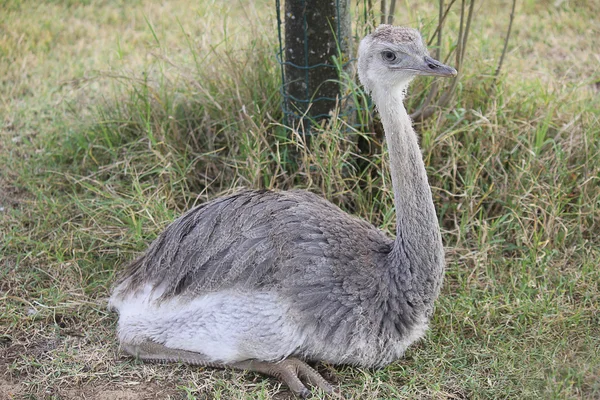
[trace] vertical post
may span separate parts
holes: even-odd
[[[288,117],[288,123],[297,125],[304,116],[317,120],[328,117],[329,113],[336,105],[336,99],[340,94],[337,70],[331,58],[341,53],[345,62],[349,59],[351,36],[350,0],[285,0],[285,11],[284,88],[284,108]],[[305,119],[304,124],[306,134],[310,129]]]

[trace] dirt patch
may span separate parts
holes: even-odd
[[[25,195],[24,190],[19,189],[9,184],[10,183],[0,176],[0,214],[7,211],[10,208],[16,208],[21,202]]]
[[[39,393],[41,398],[59,398],[63,400],[140,400],[163,399],[173,395],[173,391],[164,389],[155,384],[137,384],[130,387],[115,386],[111,387],[105,384],[94,385],[90,384],[77,388],[72,388],[65,390],[54,387],[42,390],[43,394]],[[29,398],[34,393],[22,384],[8,379],[4,376],[0,375],[0,400],[9,400]]]
[[[129,366],[120,362],[120,358],[115,354],[114,343],[108,343],[102,338],[95,336],[90,337],[68,336],[56,338],[28,337],[11,338],[5,335],[0,347],[0,400],[31,399],[29,398],[72,400],[134,400],[178,398],[177,384],[168,379],[153,365],[139,365]]]
[[[37,339],[29,343],[20,343],[9,345],[4,347],[0,347],[0,368],[14,362],[19,358],[28,356],[36,359],[57,348],[59,343],[58,340],[52,339]],[[3,339],[8,343],[10,343],[10,338],[4,336]],[[0,371],[0,373],[4,371]]]
[[[17,396],[21,395],[22,391],[22,387],[19,383],[10,381],[0,374],[0,400],[10,400],[18,398]]]
[[[138,400],[163,399],[174,393],[161,388],[155,384],[140,384],[128,388],[124,387],[110,387],[106,385],[101,386],[87,385],[80,388],[61,391],[57,393],[61,399],[70,400],[88,399],[91,400]]]

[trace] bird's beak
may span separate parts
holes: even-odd
[[[419,71],[421,75],[425,75],[445,77],[453,77],[457,75],[457,70],[450,66],[444,64],[426,55],[423,60],[423,64],[420,66]]]

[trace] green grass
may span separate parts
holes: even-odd
[[[242,7],[178,0],[162,4],[110,0],[102,2],[5,2],[0,18],[0,221],[0,398],[104,399],[131,398],[289,398],[289,392],[275,380],[250,373],[138,363],[119,353],[114,331],[116,319],[105,307],[115,270],[142,251],[167,224],[190,207],[241,187],[284,189],[299,187],[309,189],[392,233],[395,222],[390,181],[380,133],[349,133],[342,120],[324,127],[308,149],[280,123],[274,8],[268,1]],[[513,38],[500,81],[494,88],[491,80],[508,17],[507,3],[478,5],[462,79],[452,105],[418,128],[447,252],[447,276],[427,338],[409,350],[404,359],[379,371],[321,365],[324,375],[338,383],[347,399],[470,398],[590,399],[600,398],[600,84],[598,25],[587,2],[523,2],[518,5]],[[401,5],[397,22],[430,31],[437,15],[434,5]],[[409,106],[417,105],[428,82],[415,81]],[[452,36],[453,17],[446,31]]]

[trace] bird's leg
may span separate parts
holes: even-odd
[[[312,386],[316,386],[326,393],[331,394],[335,393],[333,386],[329,383],[315,370],[303,361],[296,358],[288,358],[278,362],[270,362],[254,360],[248,360],[230,365],[235,368],[253,371],[276,377],[287,385],[298,396],[305,398],[309,396],[310,392],[302,382],[301,378]]]
[[[142,360],[160,362],[178,362],[206,367],[220,368],[224,368],[225,365],[208,361],[204,355],[200,353],[177,349],[169,348],[154,341],[148,340],[136,345],[126,343],[122,343],[121,347],[128,353]]]
[[[122,342],[122,348],[128,353],[142,360],[161,362],[179,362],[206,367],[219,368],[231,368],[256,372],[272,376],[283,382],[297,395],[304,398],[309,396],[310,392],[302,382],[302,380],[320,389],[329,394],[333,394],[336,390],[319,373],[303,361],[296,358],[288,358],[278,362],[271,362],[255,360],[247,360],[231,364],[216,363],[208,361],[204,355],[200,353],[177,349],[173,349],[152,341],[147,341],[135,345]]]

